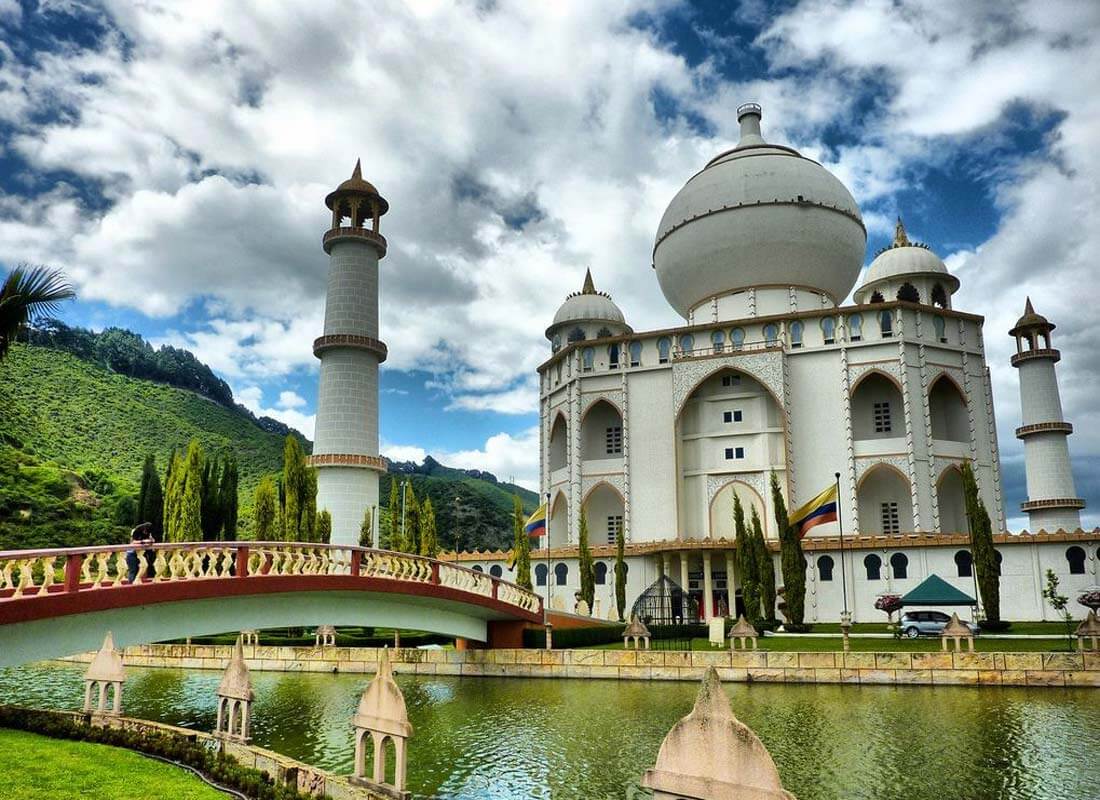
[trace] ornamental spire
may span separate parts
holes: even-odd
[[[586,268],[586,275],[582,289],[581,294],[596,294],[596,292],[593,281],[590,268]]]
[[[907,246],[910,244],[904,225],[899,214],[895,229],[895,235],[893,243],[894,247]]]
[[[352,179],[355,180],[355,179],[362,180],[361,163],[361,159],[358,157],[352,174]]]

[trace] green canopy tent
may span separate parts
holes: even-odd
[[[975,606],[978,601],[951,585],[936,574],[932,574],[921,583],[901,598],[901,606]]]

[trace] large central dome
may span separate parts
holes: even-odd
[[[798,287],[821,291],[838,304],[849,294],[860,272],[866,247],[866,233],[856,201],[844,185],[820,165],[790,148],[766,143],[760,133],[761,106],[749,103],[738,108],[742,139],[735,148],[714,158],[679,191],[662,216],[652,256],[660,285],[669,303],[685,318],[702,302],[749,287]]]

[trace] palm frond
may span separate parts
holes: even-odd
[[[35,319],[56,314],[61,302],[75,297],[75,291],[61,271],[43,266],[30,267],[22,264],[12,270],[0,285],[0,359],[5,356],[20,327]]]

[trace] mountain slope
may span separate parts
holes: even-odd
[[[162,475],[171,450],[197,437],[208,454],[233,452],[240,466],[242,538],[247,538],[251,524],[251,498],[261,476],[281,470],[284,433],[266,420],[257,420],[241,408],[216,402],[193,391],[118,374],[95,362],[47,347],[16,344],[0,366],[0,548],[89,544],[121,540],[128,530],[128,500],[137,493],[143,459],[152,452]],[[420,501],[427,492],[436,508],[441,544],[453,547],[456,520],[460,523],[459,545],[470,550],[510,546],[511,538],[512,492],[518,492],[528,513],[536,506],[536,494],[498,481],[488,473],[450,469],[429,458],[423,465],[399,463],[381,481],[381,506],[386,507],[391,477],[411,482]]]

